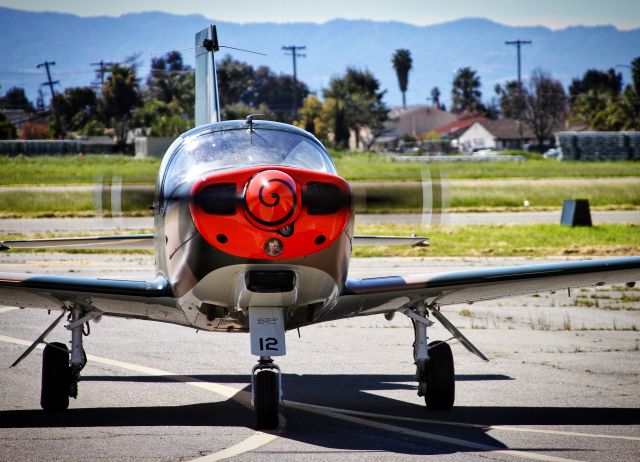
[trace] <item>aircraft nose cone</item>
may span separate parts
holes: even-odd
[[[297,183],[286,173],[276,170],[267,170],[257,174],[250,179],[246,186],[244,196],[248,217],[257,224],[265,227],[279,229],[293,222],[297,214],[300,203],[301,192]]]

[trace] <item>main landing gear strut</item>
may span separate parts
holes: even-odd
[[[86,315],[82,306],[75,304],[71,306],[69,323],[66,328],[71,331],[71,352],[64,343],[55,342],[47,344],[44,349],[42,367],[41,400],[41,407],[47,411],[59,411],[67,409],[69,402],[69,397],[77,398],[78,392],[78,383],[80,379],[80,373],[87,361],[83,346],[83,336],[90,333],[83,330],[84,324],[95,316],[94,314]]]
[[[80,373],[86,364],[87,360],[83,347],[83,335],[89,335],[88,321],[102,314],[97,310],[87,312],[82,305],[75,303],[68,308],[64,307],[64,311],[33,343],[10,367],[14,367],[30,354],[46,337],[59,323],[69,310],[68,318],[69,323],[66,328],[71,331],[71,351],[67,348],[66,344],[58,342],[46,343],[43,354],[41,384],[41,407],[46,411],[61,411],[67,409],[69,404],[69,397],[77,398]],[[87,332],[82,328],[87,323]]]
[[[420,301],[414,305],[414,310],[407,310],[403,313],[413,320],[415,340],[414,345],[414,359],[416,366],[416,372],[415,379],[418,383],[418,395],[425,398],[425,402],[429,410],[447,410],[453,407],[455,396],[455,381],[453,356],[450,347],[446,342],[440,341],[428,342],[427,327],[433,326],[433,322],[427,316],[427,311],[424,301]]]

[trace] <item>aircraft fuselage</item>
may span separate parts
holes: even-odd
[[[160,168],[155,201],[155,229],[156,271],[170,282],[178,304],[194,328],[213,331],[248,331],[248,310],[253,307],[283,307],[286,328],[291,329],[312,323],[335,304],[347,278],[353,233],[353,215],[350,203],[350,190],[346,181],[338,176],[324,147],[308,133],[291,126],[270,122],[254,122],[251,128],[239,121],[207,125],[193,130],[178,138],[167,152]]]

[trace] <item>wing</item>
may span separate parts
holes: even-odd
[[[353,237],[352,246],[378,246],[401,245],[409,245],[419,247],[425,247],[429,245],[428,238],[412,236],[410,237],[388,236],[357,235]]]
[[[153,244],[153,234],[138,234],[134,235],[124,235],[80,237],[18,240],[10,240],[0,241],[0,251],[11,249],[62,249],[66,248],[79,249],[143,249],[152,248]]]
[[[320,321],[360,315],[365,315],[389,312],[411,307],[417,300],[424,300],[429,304],[440,306],[459,303],[464,303],[578,287],[597,286],[616,283],[627,283],[640,280],[640,257],[593,260],[497,268],[445,273],[416,275],[404,277],[398,276],[348,280],[336,306],[322,317]]]
[[[150,281],[119,280],[65,276],[0,273],[0,304],[23,308],[59,309],[74,303],[80,304],[88,311],[95,315],[108,315],[161,321],[184,325],[189,324],[183,312],[177,306],[168,282],[163,276]]]

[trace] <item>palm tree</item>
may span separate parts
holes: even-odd
[[[408,74],[412,67],[412,60],[410,51],[407,49],[397,49],[392,58],[392,63],[398,77],[399,86],[402,93],[403,108],[406,108],[406,94],[408,83]]]
[[[480,79],[474,70],[469,67],[465,67],[457,70],[452,87],[452,112],[457,113],[461,113],[465,111],[474,112],[482,111],[483,107],[481,102]]]

